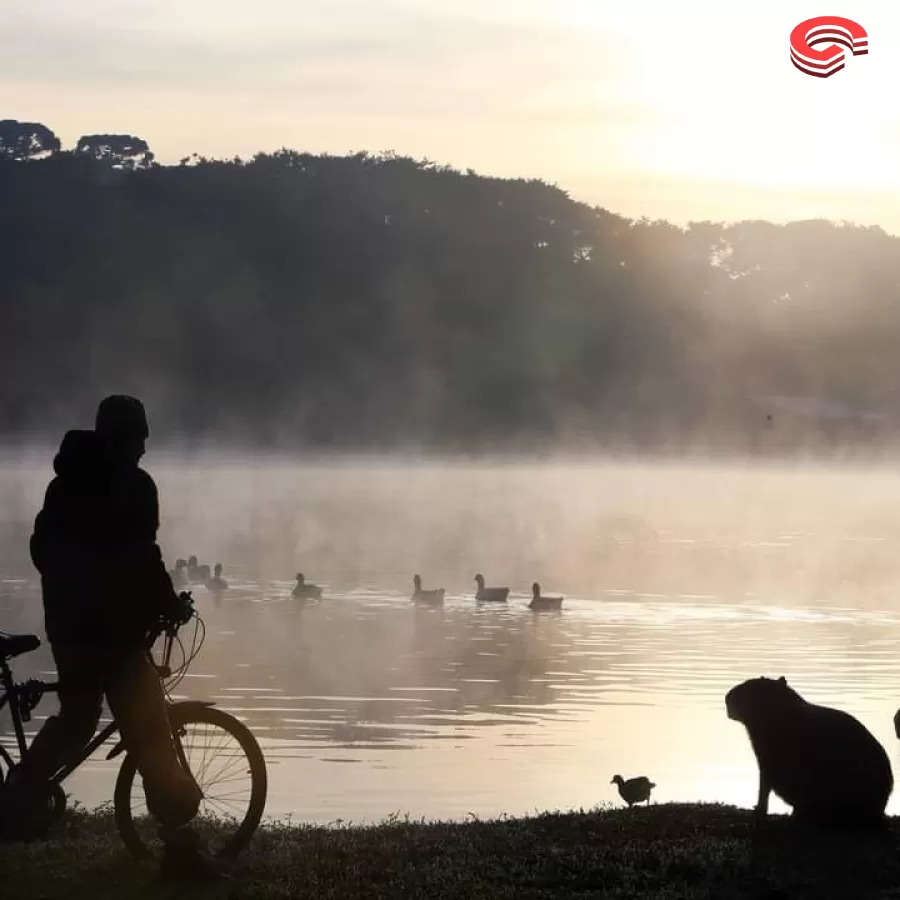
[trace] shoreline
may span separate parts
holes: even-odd
[[[765,828],[754,830],[751,811],[721,804],[673,804],[628,808],[606,808],[454,823],[392,817],[378,825],[309,826],[287,822],[262,825],[248,849],[228,867],[229,880],[209,886],[164,885],[156,879],[154,862],[134,863],[120,841],[109,812],[71,811],[48,843],[0,845],[0,880],[5,900],[69,900],[138,897],[145,900],[189,895],[245,900],[284,898],[428,898],[529,898],[572,897],[632,898],[761,898],[894,897],[900,881],[900,817],[889,817],[885,833],[865,836],[812,831],[799,826],[783,815],[770,816]]]

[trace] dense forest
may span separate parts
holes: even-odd
[[[146,400],[157,438],[271,447],[427,447],[471,451],[525,447],[767,450],[891,445],[899,435],[900,240],[879,229],[825,221],[694,223],[683,229],[664,221],[634,221],[571,199],[562,189],[539,181],[491,178],[393,154],[317,156],[290,150],[229,161],[190,157],[173,166],[158,165],[145,141],[129,135],[87,135],[68,151],[46,126],[5,120],[0,125],[0,431],[6,442],[51,436],[88,418],[98,397],[108,391],[132,391]]]

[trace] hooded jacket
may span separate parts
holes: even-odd
[[[70,431],[65,435],[53,464],[55,475],[47,489],[42,510],[37,515],[30,545],[32,559],[41,576],[47,638],[51,642],[100,645],[142,642],[164,604],[175,594],[155,538],[159,527],[158,492],[151,476],[116,452],[115,446],[93,431]]]

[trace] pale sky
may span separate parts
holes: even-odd
[[[537,177],[559,185],[574,197],[628,216],[687,220],[761,218],[779,221],[816,216],[875,224],[900,235],[900,5],[886,0],[850,0],[837,6],[785,0],[759,0],[752,5],[703,0],[362,0],[0,0],[0,117],[44,122],[71,148],[82,133],[125,132],[146,138],[162,163],[195,153],[226,158],[285,147],[312,152],[393,151],[491,175]],[[789,34],[799,21],[829,12],[855,19],[869,32],[870,55],[848,58],[846,68],[826,80],[802,75],[789,62]]]

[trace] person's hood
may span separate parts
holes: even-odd
[[[114,467],[107,444],[94,431],[80,430],[71,430],[65,434],[53,463],[54,472],[61,478],[94,481],[106,477]]]

